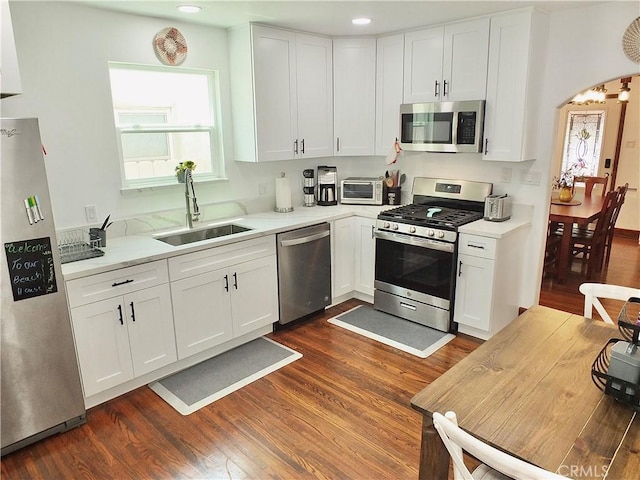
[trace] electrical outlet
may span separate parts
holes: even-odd
[[[540,185],[541,177],[541,172],[533,171],[529,172],[525,171],[520,171],[520,183],[527,185]]]
[[[501,170],[501,178],[500,182],[503,183],[511,183],[512,177],[512,168],[507,167],[503,167]]]
[[[98,221],[96,205],[88,205],[86,206],[85,207],[85,213],[87,222],[92,223],[94,223]]]
[[[267,184],[259,184],[259,196],[262,196],[267,194]]]

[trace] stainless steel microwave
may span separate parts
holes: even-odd
[[[376,205],[382,205],[383,201],[383,179],[380,177],[376,178],[364,177],[350,177],[341,181],[340,203],[345,204]]]
[[[482,151],[482,145],[485,105],[485,100],[471,101],[442,102],[411,104],[403,104],[400,109],[401,121],[401,145],[403,149],[416,151],[458,153],[478,153]]]

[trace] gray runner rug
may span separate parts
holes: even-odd
[[[152,390],[179,412],[184,415],[188,415],[292,362],[302,357],[303,355],[266,337],[262,337],[216,356],[149,385]]]
[[[426,358],[453,339],[455,335],[437,330],[379,311],[367,306],[361,305],[328,320],[328,322],[419,357]]]

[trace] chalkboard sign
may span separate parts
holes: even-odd
[[[10,242],[4,244],[8,268],[14,299],[16,301],[57,292],[57,286],[50,237],[32,239]]]

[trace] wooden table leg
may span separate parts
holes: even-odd
[[[421,446],[419,472],[419,480],[447,480],[448,477],[450,457],[439,435],[433,425],[431,417],[423,416]]]
[[[572,234],[573,224],[564,224],[563,233],[560,246],[559,256],[557,270],[557,281],[562,284],[567,278],[570,267],[572,240]]]

